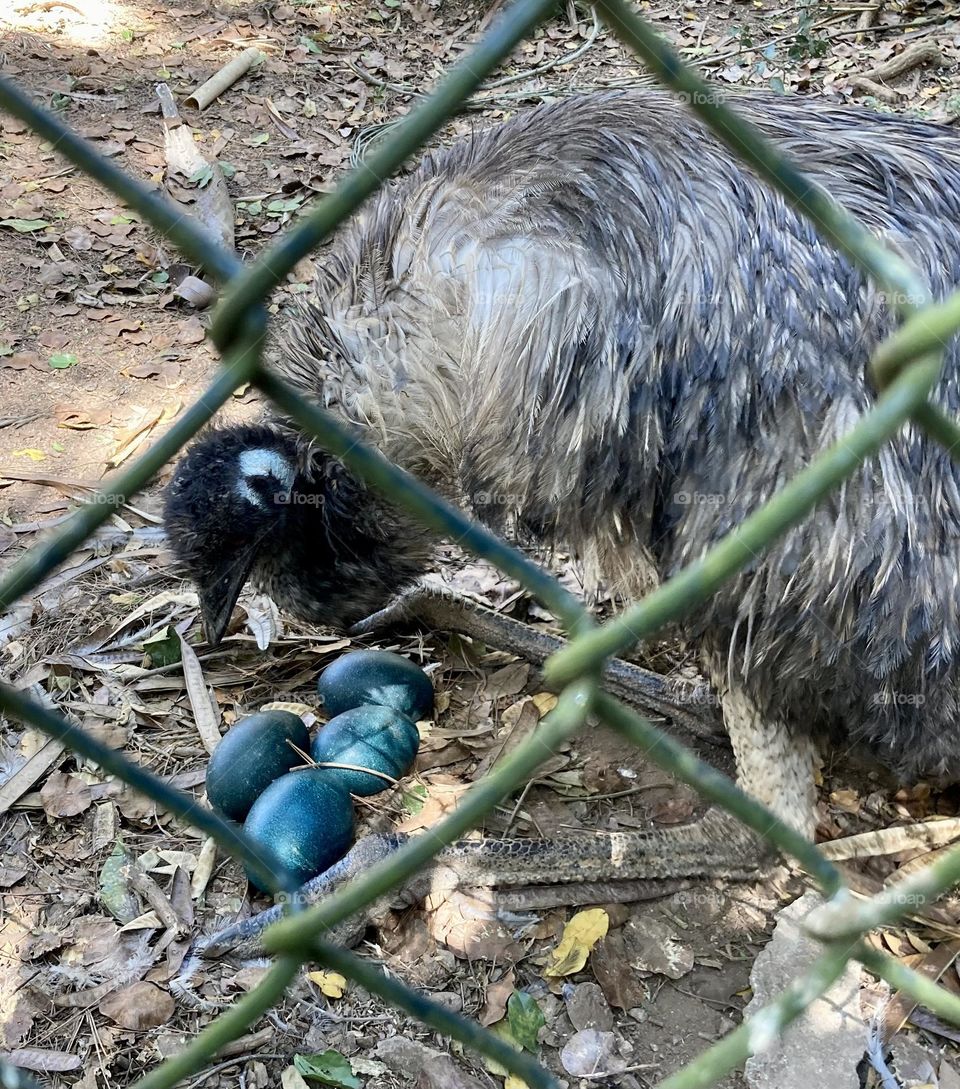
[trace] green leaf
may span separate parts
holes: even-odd
[[[274,215],[292,212],[298,209],[303,200],[303,197],[294,197],[286,199],[279,199],[271,201],[266,205],[268,213]]]
[[[417,815],[422,810],[428,795],[426,787],[422,784],[416,784],[403,792],[402,801],[404,812],[413,815]]]
[[[545,1018],[536,1000],[528,993],[521,991],[514,991],[507,1002],[507,1018],[512,1036],[525,1049],[535,1054],[538,1049],[538,1030],[545,1025]]]
[[[55,353],[48,358],[49,366],[54,369],[66,369],[74,365],[78,362],[78,357],[73,353],[62,352],[60,353]]]
[[[21,233],[27,233],[44,229],[50,227],[51,223],[42,219],[9,218],[0,220],[0,226],[10,227],[14,230]]]
[[[105,861],[98,876],[99,897],[102,904],[114,917],[124,924],[137,917],[141,912],[140,902],[131,887],[131,880],[136,871],[136,861],[125,849],[121,840],[117,839],[110,855]]]
[[[206,163],[192,174],[189,179],[193,183],[198,184],[202,188],[206,187],[212,179],[213,174],[212,167],[209,163]]]
[[[294,1067],[304,1077],[344,1089],[362,1089],[363,1084],[353,1073],[348,1060],[340,1052],[330,1049],[321,1054],[308,1056],[294,1055]]]
[[[168,625],[148,639],[144,640],[142,646],[150,660],[152,668],[176,664],[181,661],[181,647],[179,635]]]

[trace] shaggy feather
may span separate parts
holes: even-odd
[[[281,375],[314,401],[332,408],[395,461],[471,506],[484,521],[569,546],[632,597],[697,558],[860,419],[874,401],[864,375],[869,354],[895,325],[888,303],[864,276],[667,94],[632,91],[585,96],[542,107],[427,157],[412,174],[380,190],[320,257],[314,297],[288,318],[276,356]],[[700,643],[712,679],[749,718],[787,726],[796,738],[826,731],[866,741],[901,775],[960,775],[960,692],[956,655],[960,633],[960,481],[957,467],[937,444],[909,426],[806,519],[681,625],[681,634]],[[806,100],[746,95],[735,107],[878,236],[914,260],[939,300],[960,282],[960,138],[944,127]],[[951,414],[960,411],[957,347],[952,343],[935,399]],[[399,557],[410,542],[395,536],[389,545]],[[296,591],[281,603],[297,608]]]

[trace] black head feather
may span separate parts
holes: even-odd
[[[171,547],[198,589],[208,640],[215,645],[223,636],[239,594],[247,581],[272,597],[281,608],[301,618],[341,629],[382,607],[422,573],[432,548],[399,512],[373,494],[336,459],[302,444],[290,433],[268,425],[231,427],[212,430],[191,446],[178,464],[165,496],[165,524]]]

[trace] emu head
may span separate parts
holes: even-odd
[[[214,645],[222,639],[242,588],[248,580],[295,616],[341,629],[381,608],[421,574],[432,551],[431,543],[394,508],[371,493],[335,459],[268,425],[230,427],[211,431],[192,445],[178,464],[166,493],[164,518],[170,545],[198,590],[207,641]]]
[[[197,587],[207,639],[214,645],[222,639],[237,599],[263,551],[272,547],[288,533],[290,502],[299,471],[296,445],[292,438],[265,427],[236,427],[213,431],[192,445],[178,464],[165,496],[164,520],[171,548]]]

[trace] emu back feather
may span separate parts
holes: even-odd
[[[378,193],[320,257],[315,296],[287,322],[279,352],[281,372],[316,401],[333,407],[396,461],[471,504],[484,521],[570,546],[630,595],[699,556],[868,411],[873,399],[864,376],[869,353],[894,325],[891,311],[873,286],[667,94],[638,91],[586,96],[540,108],[427,157],[415,171]],[[900,774],[960,774],[957,653],[960,636],[960,471],[937,444],[910,427],[685,625],[681,634],[701,642],[715,680],[743,688],[764,714],[804,733],[829,730],[867,741]],[[943,127],[805,100],[748,95],[733,104],[864,224],[915,262],[940,299],[960,282],[960,138]],[[957,347],[951,344],[937,398],[952,414],[960,412]]]

